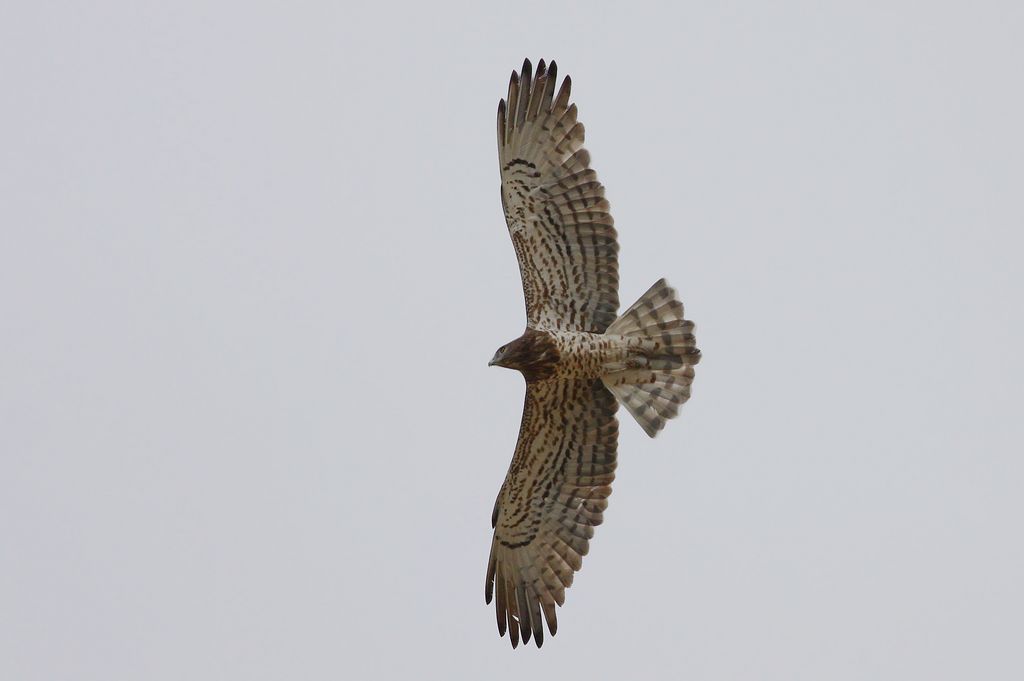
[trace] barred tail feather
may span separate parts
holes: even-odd
[[[694,374],[693,366],[700,361],[700,351],[696,348],[693,322],[683,319],[684,309],[673,289],[662,278],[607,328],[606,334],[625,336],[630,344],[630,354],[627,360],[612,367],[602,378],[605,385],[634,417],[648,435],[653,438],[664,426],[667,421],[677,415],[679,408],[689,397]]]
[[[646,372],[642,383],[629,383],[629,378],[614,374],[603,377],[603,381],[612,393],[626,408],[650,437],[655,437],[668,421],[676,416],[681,405],[690,398],[690,388],[694,374],[693,366],[685,366],[679,369],[667,371]]]

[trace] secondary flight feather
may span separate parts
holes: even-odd
[[[519,73],[512,72],[507,97],[498,103],[497,128],[502,205],[520,268],[528,323],[522,336],[498,349],[490,364],[519,370],[526,379],[526,396],[518,442],[492,513],[493,536],[486,578],[486,602],[495,602],[498,631],[516,647],[520,640],[543,645],[545,621],[551,636],[557,631],[556,607],[561,605],[607,507],[617,461],[617,404],[622,403],[649,436],[654,437],[688,398],[700,352],[695,345],[694,324],[688,320],[674,290],[662,278],[619,316],[617,235],[603,188],[584,148],[584,128],[570,99],[571,82],[568,76],[559,84],[556,64],[540,61],[535,75],[528,59]]]

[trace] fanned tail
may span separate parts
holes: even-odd
[[[664,427],[666,421],[676,416],[679,408],[690,396],[690,389],[694,376],[694,367],[702,357],[695,345],[694,323],[683,318],[684,308],[673,289],[662,278],[607,328],[605,334],[626,336],[630,354],[625,361],[609,367],[602,379],[605,385],[627,409],[651,438]]]

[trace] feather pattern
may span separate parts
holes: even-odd
[[[526,643],[533,637],[538,648],[543,642],[542,616],[552,636],[557,628],[555,607],[564,604],[565,591],[573,582],[573,573],[581,568],[596,526],[602,522],[615,471],[618,427],[615,399],[599,380],[541,380],[528,384],[518,444],[499,496],[485,591],[488,604],[496,593],[497,628],[503,636],[507,626],[513,648],[518,644],[518,633]]]
[[[532,641],[539,647],[557,628],[557,614],[606,511],[617,464],[618,402],[622,403],[650,436],[654,436],[687,400],[700,352],[696,349],[693,323],[683,318],[683,306],[663,279],[618,318],[618,242],[605,193],[583,145],[585,133],[575,104],[570,102],[571,82],[567,76],[559,83],[556,63],[540,61],[535,72],[527,59],[519,73],[512,73],[506,98],[498,102],[497,125],[502,205],[519,264],[527,313],[527,327],[521,337],[501,347],[490,363],[520,371],[528,384],[521,425],[512,461],[492,510],[493,533],[486,574],[485,599],[494,604],[497,629],[514,647]]]
[[[577,121],[577,107],[569,102],[572,81],[566,76],[556,94],[557,66],[540,61],[535,75],[528,59],[518,74],[513,71],[506,100],[499,102],[497,123],[502,202],[508,227],[518,258],[526,303],[528,324],[531,328],[601,332],[617,317],[618,299],[617,236],[602,185],[590,165],[590,156],[584,148],[584,126]]]
[[[636,351],[624,361],[606,365],[606,372],[602,377],[604,383],[634,417],[649,436],[654,437],[665,425],[666,421],[675,417],[681,405],[688,400],[695,373],[693,368],[700,360],[700,352],[696,347],[693,322],[683,318],[684,308],[674,289],[662,278],[610,325],[606,333],[624,336]]]

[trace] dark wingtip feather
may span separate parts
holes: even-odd
[[[524,65],[520,73],[520,81],[524,91],[525,97],[521,98],[521,101],[525,100],[527,102],[529,101],[529,97],[532,80],[532,67],[528,59],[524,61]]]
[[[496,121],[497,129],[497,135],[499,150],[503,145],[504,147],[506,130],[506,113],[505,100],[501,99],[498,105]]]
[[[488,562],[488,566],[486,574],[485,587],[485,603],[490,604],[493,597],[493,593],[496,569],[496,558],[492,551],[492,554]]]
[[[549,633],[553,637],[557,630],[557,620],[555,610],[555,604],[549,601],[545,600],[541,602],[541,606],[547,625]]]
[[[547,74],[548,83],[545,94],[545,106],[550,107],[551,103],[557,83],[558,69],[555,61],[551,61],[548,67]]]
[[[513,615],[510,613],[508,617],[508,629],[510,642],[513,649],[517,647],[519,643],[519,630],[518,623]]]
[[[520,584],[516,586],[516,601],[520,632],[522,639],[524,643],[529,643],[533,633],[530,609],[530,605],[527,599],[526,589],[524,584]]]
[[[516,601],[515,590],[510,581],[503,576],[504,589],[500,593],[503,595],[505,604],[508,630],[512,647],[516,648],[519,642],[520,635],[518,617],[516,610]]]
[[[506,619],[508,615],[507,610],[507,604],[505,596],[505,580],[499,569],[495,577],[496,585],[496,617],[498,630],[501,636],[505,636],[507,624]]]
[[[566,75],[561,84],[556,95],[554,96],[553,105],[555,109],[563,110],[568,108],[571,95],[571,77]]]

